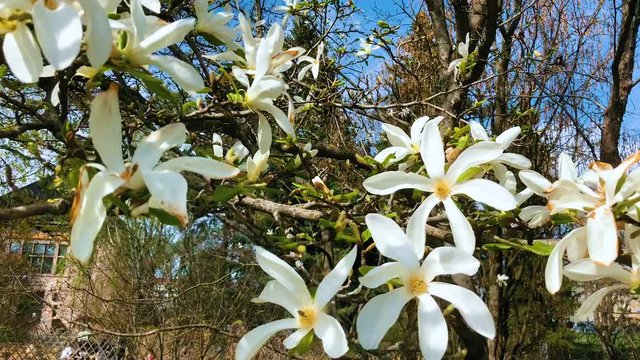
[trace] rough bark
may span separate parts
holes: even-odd
[[[638,0],[628,0],[623,2],[621,28],[616,46],[612,63],[612,79],[611,92],[607,108],[604,114],[604,126],[602,132],[600,155],[601,161],[608,162],[615,166],[620,163],[619,144],[620,133],[629,95],[634,85],[633,77],[634,61],[635,54],[640,12]]]

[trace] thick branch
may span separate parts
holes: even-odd
[[[66,199],[57,199],[50,202],[20,206],[6,209],[0,209],[0,222],[3,222],[41,215],[57,215],[66,213],[69,209],[70,205],[70,201]]]

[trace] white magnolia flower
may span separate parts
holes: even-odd
[[[195,19],[190,18],[177,20],[171,23],[166,23],[154,16],[148,16],[144,14],[143,9],[139,0],[130,0],[131,12],[131,27],[123,21],[119,22],[128,33],[126,44],[120,53],[133,65],[143,67],[150,65],[157,66],[160,70],[169,74],[178,85],[187,91],[195,91],[204,88],[204,83],[200,75],[191,64],[168,55],[155,55],[154,53],[161,49],[180,42],[190,31],[194,29]]]
[[[241,65],[240,69],[248,74],[258,73],[258,67],[267,66],[262,76],[269,75],[280,77],[281,73],[289,69],[293,65],[292,60],[298,57],[306,51],[300,47],[295,47],[284,50],[284,33],[282,27],[278,24],[273,24],[264,38],[254,37],[251,24],[242,14],[238,14],[238,19],[243,38],[243,46],[244,58],[233,51],[229,51],[213,55],[207,55],[204,57],[217,61],[232,61]],[[263,47],[262,51],[259,47]]]
[[[545,285],[548,291],[553,294],[560,290],[563,278],[563,257],[566,252],[569,262],[575,262],[588,257],[587,243],[586,238],[587,232],[585,227],[581,227],[573,230],[555,245],[549,256],[545,269]]]
[[[356,53],[356,55],[362,57],[366,57],[370,55],[374,51],[380,49],[380,46],[375,44],[372,42],[360,38],[359,40],[361,49]]]
[[[469,55],[469,51],[470,41],[469,33],[467,33],[465,38],[465,42],[459,43],[457,47],[457,51],[461,58],[455,59],[449,64],[448,70],[449,72],[454,71],[454,76],[457,77],[460,70],[460,66],[466,62]]]
[[[224,151],[222,139],[220,135],[215,132],[212,137],[213,143],[213,149],[214,155],[218,158],[224,159],[227,163],[231,164],[235,164],[237,162],[241,162],[245,157],[249,155],[249,151],[240,141],[236,141],[232,147],[225,154]]]
[[[272,132],[267,120],[261,113],[258,113],[259,120],[258,135],[258,151],[252,156],[248,156],[246,163],[239,167],[246,172],[247,182],[254,183],[259,179],[261,174],[268,169],[268,161],[270,154],[270,149],[272,142]]]
[[[309,64],[303,67],[298,74],[298,80],[301,81],[305,76],[308,71],[311,70],[314,79],[318,78],[321,60],[324,52],[324,42],[320,42],[317,48],[317,53],[315,59],[309,56],[305,55],[300,57],[300,62],[308,62]]]
[[[549,203],[547,206],[535,205],[529,206],[522,209],[519,216],[523,221],[527,222],[529,227],[534,228],[544,225],[549,220],[551,215],[565,211],[565,208],[552,208]],[[537,172],[532,170],[524,170],[519,172],[519,176],[521,180],[529,190],[533,191],[537,195],[548,199],[548,193],[551,191],[553,184],[543,176]],[[585,183],[578,176],[578,171],[570,156],[563,152],[559,155],[557,166],[558,175],[559,179],[575,182],[581,184]]]
[[[278,125],[289,135],[295,140],[296,136],[291,117],[278,107],[273,104],[274,100],[285,93],[286,85],[283,80],[271,75],[266,75],[268,62],[260,61],[253,80],[250,82],[246,73],[239,68],[234,66],[232,70],[235,77],[247,90],[245,94],[244,105],[255,112],[259,114],[266,112],[272,115]],[[268,45],[266,45],[266,40],[262,39],[258,51],[259,57],[265,59],[269,57]]]
[[[217,39],[227,45],[235,48],[237,45],[234,41],[236,34],[234,30],[226,25],[235,17],[231,11],[227,10],[215,13],[213,12],[209,12],[209,0],[196,0],[194,4],[197,20],[198,20],[195,29],[198,31],[212,35]]]
[[[466,179],[461,176],[471,169],[481,164],[493,161],[501,155],[503,151],[501,145],[493,142],[480,142],[471,146],[463,151],[445,172],[445,154],[443,148],[443,143],[438,126],[441,119],[433,119],[426,124],[422,134],[422,140],[420,144],[420,154],[425,165],[428,177],[413,173],[407,173],[400,171],[390,171],[375,175],[365,180],[363,184],[369,193],[380,195],[387,195],[402,189],[415,189],[431,193],[422,203],[411,217],[407,226],[407,231],[410,238],[425,238],[425,224],[432,209],[439,203],[443,203],[456,246],[472,254],[475,248],[475,238],[473,230],[467,219],[452,199],[453,195],[464,195],[502,211],[513,210],[517,204],[513,195],[503,187],[491,181],[484,179]]]
[[[514,153],[503,153],[495,160],[489,163],[494,168],[501,168],[498,171],[506,172],[505,165],[518,169],[527,169],[531,167],[531,161],[522,155]],[[502,149],[506,150],[519,135],[521,132],[521,128],[517,126],[508,129],[496,137],[495,142],[501,145]],[[469,122],[472,137],[477,141],[492,141],[484,128],[480,123],[473,121]]]
[[[614,285],[603,288],[595,292],[585,300],[574,316],[575,321],[584,321],[589,318],[593,319],[593,313],[606,295],[613,291],[625,289],[637,293],[640,289],[640,236],[637,235],[640,228],[630,224],[626,224],[625,229],[625,241],[631,256],[631,268],[627,267],[615,262],[607,266],[598,263],[590,259],[584,259],[570,264],[565,267],[564,274],[569,278],[576,281],[590,281],[605,278],[615,279],[621,283]]]
[[[379,214],[368,214],[365,220],[378,250],[384,256],[395,260],[372,269],[359,280],[367,288],[375,288],[397,278],[403,285],[391,291],[373,298],[363,307],[358,316],[356,325],[360,344],[366,349],[376,349],[386,333],[396,321],[404,305],[414,298],[418,298],[418,325],[420,348],[425,359],[441,359],[448,346],[448,334],[447,325],[440,309],[433,296],[446,300],[456,307],[469,327],[483,336],[491,339],[496,335],[492,316],[487,307],[479,297],[471,291],[459,286],[434,280],[438,275],[459,274],[474,275],[480,266],[479,261],[465,251],[452,247],[439,247],[430,252],[420,266],[424,253],[424,238],[419,238],[409,232],[405,233],[394,221]],[[416,244],[420,244],[421,251],[417,251]]]
[[[92,255],[94,240],[99,231],[106,216],[106,209],[102,201],[104,197],[115,192],[119,188],[138,190],[147,189],[151,195],[146,206],[163,211],[176,218],[184,226],[189,220],[186,206],[187,196],[187,182],[179,172],[187,170],[213,179],[231,178],[240,172],[237,168],[215,160],[201,157],[178,157],[159,164],[160,157],[169,149],[183,144],[186,140],[186,129],[184,124],[177,123],[168,125],[151,133],[140,142],[130,162],[125,162],[122,155],[122,130],[118,99],[117,86],[112,85],[110,89],[100,94],[92,101],[89,122],[89,128],[93,143],[104,164],[91,163],[87,165],[101,170],[89,181],[85,168],[82,172],[72,212],[71,251],[73,256],[85,264]]]
[[[239,342],[236,349],[236,360],[247,360],[253,357],[266,342],[272,336],[277,332],[288,329],[297,329],[283,341],[286,349],[293,349],[312,329],[316,336],[322,340],[324,351],[331,358],[342,357],[348,350],[348,344],[343,328],[335,318],[327,314],[325,309],[331,300],[338,292],[350,273],[357,254],[356,246],[342,259],[338,263],[332,271],[328,273],[320,283],[313,298],[309,292],[304,281],[297,272],[286,263],[273,254],[260,247],[256,247],[256,256],[259,266],[274,279],[267,283],[259,297],[252,301],[262,303],[268,302],[276,304],[285,308],[293,317],[275,321],[260,326],[247,333]]]
[[[616,204],[627,199],[637,191],[637,180],[639,172],[633,172],[622,185],[618,184],[625,174],[628,168],[640,160],[640,152],[637,152],[626,159],[615,168],[606,163],[598,162],[592,164],[591,169],[597,174],[599,181],[594,192],[590,187],[567,180],[560,180],[554,183],[548,194],[548,199],[552,210],[559,208],[580,210],[586,212],[586,220],[587,242],[589,257],[594,261],[606,265],[612,264],[618,256],[618,238],[616,221],[613,209]]]
[[[394,157],[388,161],[392,163],[402,160],[405,156],[420,153],[420,144],[422,137],[422,132],[425,125],[430,119],[427,116],[416,119],[412,125],[410,130],[411,136],[408,136],[401,128],[388,124],[382,124],[382,130],[384,131],[391,146],[382,150],[376,155],[374,159],[381,163],[393,153]],[[435,120],[440,121],[443,117],[439,117],[432,119]]]

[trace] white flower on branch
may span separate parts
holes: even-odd
[[[393,220],[378,214],[368,214],[365,220],[378,250],[382,255],[396,261],[386,263],[369,271],[360,281],[365,287],[375,288],[395,279],[399,280],[402,285],[384,294],[374,297],[363,307],[358,316],[356,325],[360,344],[366,349],[376,349],[385,335],[397,320],[404,306],[414,298],[418,298],[418,333],[421,352],[426,359],[440,359],[446,351],[448,344],[448,331],[446,322],[441,310],[433,296],[446,300],[456,307],[469,327],[483,336],[490,338],[495,337],[495,327],[492,316],[487,307],[479,297],[471,291],[459,286],[434,280],[437,276],[452,274],[465,274],[471,276],[477,272],[480,262],[467,252],[454,247],[439,247],[430,252],[421,264],[424,254],[424,239],[408,232],[406,235]],[[422,249],[416,253],[417,244]]]
[[[232,177],[239,173],[238,169],[228,164],[204,157],[177,157],[158,164],[163,154],[168,150],[186,142],[186,127],[181,123],[170,124],[152,132],[140,142],[130,162],[125,162],[122,155],[122,131],[117,86],[112,85],[110,89],[100,94],[92,101],[89,128],[93,143],[104,164],[92,163],[86,165],[100,170],[89,182],[86,170],[83,166],[72,211],[71,254],[84,264],[91,258],[94,240],[106,217],[106,209],[102,199],[109,194],[114,194],[119,189],[148,190],[150,194],[147,204],[148,208],[162,211],[174,217],[184,226],[189,220],[186,206],[188,185],[180,171],[189,171],[199,174],[211,179],[220,179]]]
[[[215,12],[209,12],[209,0],[196,0],[194,4],[197,20],[195,29],[200,32],[210,34],[223,43],[233,48],[237,48],[237,44],[234,41],[236,33],[233,29],[227,26],[228,22],[232,20],[234,16],[230,10],[226,10],[214,13]]]
[[[391,146],[380,151],[374,159],[382,164],[389,156],[393,155],[393,158],[388,161],[391,163],[398,162],[408,155],[417,154],[420,152],[420,144],[422,137],[422,132],[425,125],[430,119],[425,116],[415,120],[411,127],[410,132],[411,136],[408,136],[401,128],[388,124],[382,124],[382,130],[384,131]],[[437,117],[432,120],[442,119],[442,117]]]
[[[359,40],[360,46],[360,50],[357,51],[356,55],[360,57],[367,57],[372,54],[373,51],[380,49],[380,46],[375,44],[370,40],[372,39],[366,40],[360,38]]]
[[[309,332],[313,331],[315,336],[321,339],[325,353],[332,358],[342,357],[348,350],[348,344],[343,328],[337,320],[326,313],[326,307],[348,277],[357,255],[356,246],[325,276],[318,286],[314,296],[310,294],[304,281],[297,272],[281,259],[260,247],[256,247],[256,256],[259,266],[274,279],[267,283],[260,296],[252,301],[259,303],[273,303],[286,309],[293,317],[275,321],[259,326],[242,337],[237,346],[235,355],[237,360],[247,360],[253,357],[266,342],[277,332],[288,329],[297,329],[283,341],[287,349],[295,348]]]
[[[445,172],[445,159],[444,146],[438,126],[442,118],[438,118],[428,121],[423,131],[420,146],[420,153],[425,166],[428,177],[414,173],[407,173],[400,171],[389,171],[378,174],[366,179],[363,184],[369,193],[380,195],[387,195],[402,189],[415,189],[431,193],[422,203],[410,218],[407,227],[408,236],[413,239],[425,239],[425,225],[432,209],[439,203],[443,203],[456,246],[472,254],[475,247],[475,238],[473,230],[469,222],[452,198],[455,195],[464,195],[502,211],[514,209],[517,203],[513,195],[503,187],[491,181],[484,179],[469,179],[464,175],[472,171],[476,166],[496,160],[503,152],[503,148],[500,144],[488,141],[476,143],[463,151]],[[424,244],[424,240],[415,243],[416,254],[421,254],[423,250],[420,244]]]
[[[324,52],[324,42],[320,42],[317,48],[317,53],[315,58],[309,57],[311,56],[304,55],[299,58],[301,62],[308,62],[309,64],[303,67],[298,74],[298,80],[301,81],[305,76],[310,69],[314,79],[318,78],[321,60]]]
[[[150,65],[157,66],[160,70],[169,74],[178,85],[187,91],[195,91],[204,88],[204,83],[200,75],[191,64],[170,56],[153,54],[159,50],[182,41],[189,32],[194,29],[195,19],[190,18],[177,20],[169,24],[156,17],[145,15],[140,0],[130,0],[131,12],[130,23],[121,19],[120,24],[127,33],[126,43],[121,52],[122,56],[133,65],[143,67]]]

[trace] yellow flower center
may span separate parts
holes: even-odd
[[[450,196],[451,192],[451,186],[444,180],[437,180],[435,186],[434,192],[436,195],[440,200],[444,200]]]
[[[301,310],[298,310],[298,323],[301,328],[307,329],[312,328],[315,323],[316,319],[316,313],[314,309],[305,309]]]
[[[412,277],[409,283],[409,287],[412,293],[416,296],[423,294],[427,292],[428,286],[427,284],[421,276],[415,276],[413,277]]]

